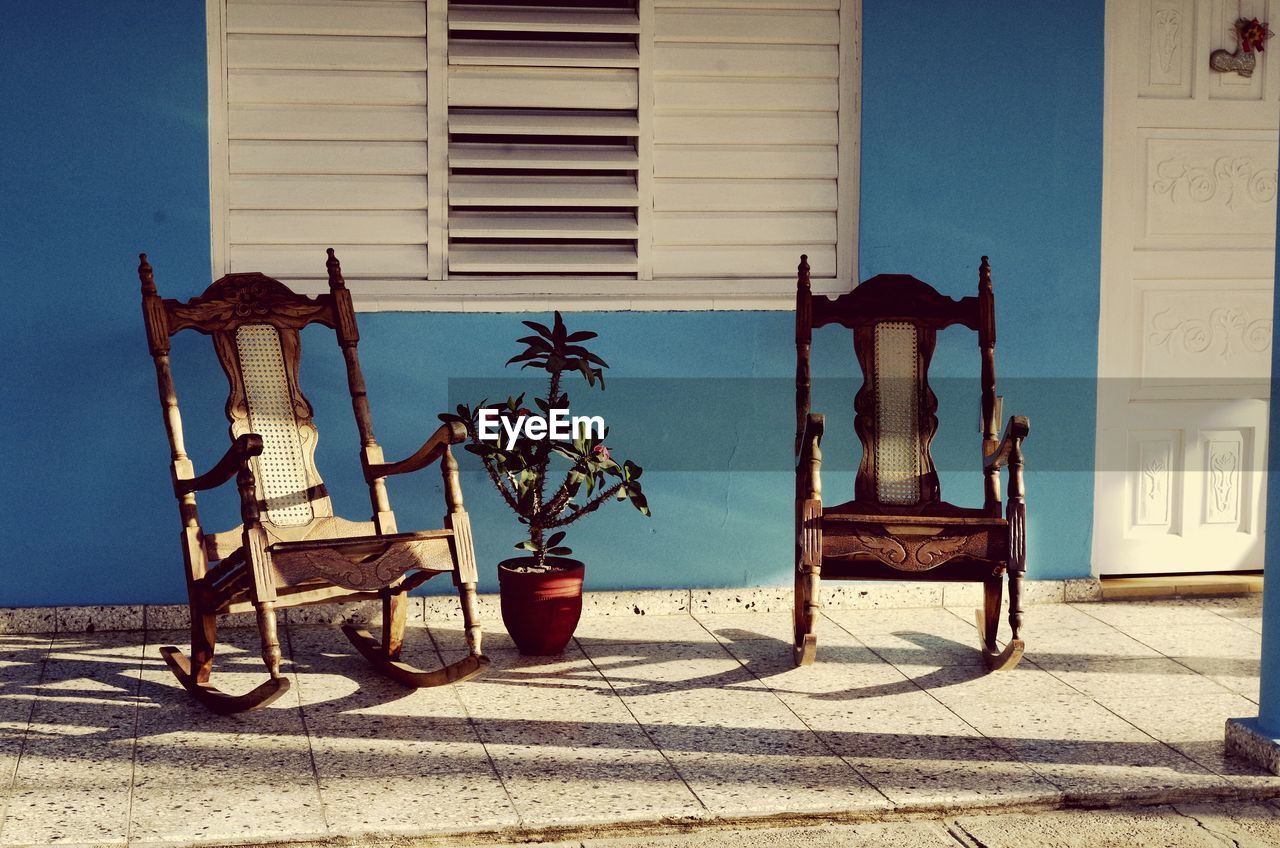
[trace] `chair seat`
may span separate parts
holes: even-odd
[[[857,524],[890,525],[903,528],[918,527],[937,527],[954,528],[971,527],[976,529],[1007,526],[1007,520],[999,515],[993,515],[983,509],[962,507],[943,502],[929,505],[927,511],[907,513],[882,511],[873,504],[865,504],[853,501],[823,509],[823,525],[839,527],[843,524]]]
[[[931,504],[927,512],[920,514],[891,513],[857,501],[822,510],[822,559],[873,559],[895,570],[916,573],[930,571],[956,559],[996,560],[1006,555],[1008,546],[1008,521],[979,509],[964,508],[944,503]]]
[[[413,569],[442,573],[453,570],[450,529],[371,536],[278,542],[268,547],[273,565],[284,585],[293,586],[318,577],[352,590],[374,590],[388,585]]]

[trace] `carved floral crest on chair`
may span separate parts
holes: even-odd
[[[224,326],[264,319],[268,316],[302,324],[312,321],[327,324],[332,323],[322,319],[329,307],[319,300],[297,294],[278,281],[259,272],[228,274],[212,284],[200,295],[185,303],[166,301],[170,314],[179,320],[173,330],[191,328],[206,332]]]

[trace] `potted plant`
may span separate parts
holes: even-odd
[[[646,517],[650,512],[640,482],[642,467],[630,461],[616,462],[604,442],[609,432],[601,420],[596,428],[585,427],[568,438],[555,438],[547,423],[565,415],[554,411],[569,409],[569,398],[562,385],[566,373],[579,373],[589,387],[604,389],[603,370],[609,365],[581,344],[598,336],[593,331],[568,332],[558,311],[551,327],[532,321],[522,322],[536,333],[517,340],[525,349],[506,362],[547,372],[547,396],[531,398],[539,413],[527,409],[524,393],[497,405],[458,406],[456,412],[439,416],[445,422],[461,421],[470,437],[466,450],[478,456],[495,487],[528,531],[528,537],[514,546],[526,554],[498,563],[503,622],[522,654],[545,655],[560,653],[573,635],[581,613],[584,563],[568,558],[573,551],[564,544],[566,527],[611,500],[627,500]],[[554,489],[549,487],[553,456],[564,470],[564,477]]]

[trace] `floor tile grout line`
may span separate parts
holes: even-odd
[[[39,696],[39,689],[43,683],[47,666],[56,634],[47,634],[47,642],[40,663],[40,670],[35,682],[35,687],[37,691],[33,693],[19,750],[3,796],[0,796],[0,837],[2,837],[5,825],[7,821],[9,804],[16,785],[18,773],[22,759],[25,754]]]
[[[1104,710],[1113,715],[1145,736],[1151,739],[1188,762],[1204,770],[1209,774],[1226,779],[1231,779],[1226,775],[1222,774],[1205,764],[1198,761],[1169,742],[1162,740],[1108,707],[1107,705],[1095,699],[1090,699]]]
[[[1080,689],[1058,675],[1052,669],[1037,665],[1036,666],[1054,679],[1081,695],[1107,712],[1113,715],[1126,724],[1134,728],[1144,735],[1195,765],[1221,777],[1225,777],[1206,765],[1195,760],[1169,743],[1159,739],[1111,709],[1094,696]],[[1106,625],[1108,629],[1133,640],[1154,651],[1162,657],[1178,662],[1175,658],[1168,657],[1152,646],[1147,644],[1118,626],[1094,617],[1089,616]],[[1181,663],[1177,663],[1195,673],[1200,674]],[[1082,610],[1084,614],[1089,615]]]
[[[285,642],[289,652],[289,661],[297,692],[297,698],[299,717],[307,747],[322,823],[326,833],[333,834],[330,823],[310,729],[306,719],[305,706],[302,695],[303,687],[301,675],[296,658],[296,653],[292,630],[287,618],[284,623]]]
[[[149,637],[144,628],[142,643],[142,648],[138,660],[138,667],[137,686],[134,703],[134,718],[132,740],[130,751],[130,771],[125,829],[125,846],[132,843],[133,815],[137,769],[137,763],[141,710],[143,676],[145,672],[147,650],[150,646]]]
[[[1241,623],[1236,619],[1226,615],[1214,607],[1205,606],[1200,608],[1207,610],[1218,617],[1260,637],[1260,634],[1252,628]]]
[[[1056,781],[1020,757],[1016,753],[989,736],[957,713],[948,705],[927,689],[919,685],[911,676],[906,674],[899,666],[885,657],[868,644],[864,640],[837,621],[828,617],[832,624],[852,637],[861,645],[892,668],[902,677],[928,696],[961,722],[998,750],[1003,752],[1014,762],[1021,764],[1033,774],[1061,793],[1066,792]],[[977,633],[976,623],[971,625]],[[975,647],[975,653],[979,650]]]
[[[1134,638],[1124,631],[1121,626],[1115,624],[1088,611],[1085,607],[1091,606],[1091,604],[1074,604],[1073,607],[1083,614],[1091,618],[1124,635]],[[1121,601],[1120,604],[1139,604],[1150,603],[1150,601]],[[1105,601],[1097,606],[1103,606],[1107,605]],[[1176,601],[1180,599],[1173,599],[1166,599]]]
[[[1211,773],[1229,779],[1228,775],[1223,775],[1208,765],[1200,762],[1171,744],[1160,739],[1113,710],[1096,697],[1079,689],[1063,679],[1051,669],[1037,666],[1056,680],[1076,691],[1107,712],[1115,716],[1144,735],[1167,748],[1195,765],[1205,769]],[[1168,657],[1157,649],[1118,627],[1107,623],[1110,628],[1123,635],[1134,640],[1155,651],[1161,656],[1171,660],[1196,674],[1200,674],[1196,670],[1182,664],[1176,658]],[[1204,675],[1199,675],[1210,680],[1230,694],[1236,694]]]
[[[1033,664],[1034,665],[1045,674],[1058,681],[1067,688],[1068,688],[1079,694],[1098,706],[1102,707],[1102,710],[1109,712],[1116,717],[1132,728],[1133,728],[1146,737],[1153,740],[1161,744],[1175,753],[1196,765],[1211,772],[1211,774],[1216,774],[1218,773],[1198,762],[1184,753],[1173,747],[1163,739],[1159,739],[1152,734],[1141,728],[1118,713],[1100,701],[1095,697],[1081,689],[1070,684],[1068,680],[1064,680],[1058,675],[1054,673],[1052,669],[1036,664],[1034,664],[1034,660],[1032,660]],[[1151,649],[1162,656],[1162,653],[1155,648],[1153,648],[1146,643],[1134,636],[1124,632],[1124,630],[1115,625],[1110,623],[1110,621],[1103,621],[1093,616],[1088,616],[1097,621],[1102,621],[1102,624],[1107,625],[1107,628],[1113,630],[1117,633],[1134,640],[1136,642]],[[1165,658],[1171,658],[1170,656]],[[1224,774],[1219,776],[1225,776]]]
[[[716,817],[707,804],[694,789],[685,776],[668,754],[657,742],[645,725],[641,722],[623,696],[618,691],[606,674],[596,665],[595,661],[575,636],[573,640],[575,645],[600,677],[647,740],[706,813],[711,818]],[[705,626],[698,622],[700,626]]]
[[[1235,694],[1240,694],[1230,689],[1216,680],[1181,661],[1181,658],[1170,656],[1156,647],[1145,642],[1140,638],[1130,633],[1119,631],[1129,638],[1137,642],[1154,651],[1162,657],[1171,661],[1188,670],[1194,674],[1205,679],[1221,689],[1226,693]]]
[[[747,672],[792,715],[796,718],[817,742],[832,755],[843,763],[869,787],[882,797],[892,807],[898,807],[897,803],[887,796],[881,788],[872,781],[852,762],[838,751],[828,742],[771,687],[751,669],[749,664],[743,663],[705,623],[699,620],[698,623],[716,640],[717,644]]]
[[[461,708],[476,741],[481,747],[493,775],[498,781],[515,816],[517,828],[523,831],[528,827],[510,789],[485,741],[477,720],[473,715],[459,689],[460,683],[448,683],[456,701]],[[444,665],[446,661],[442,647],[432,628],[428,626],[427,633],[439,662]]]
[[[1013,750],[987,734],[960,714],[930,691],[922,687],[911,678],[908,678],[920,689],[962,723],[988,742],[993,748],[1006,754],[1012,761],[1020,764],[1033,774],[1054,788],[1057,792],[1065,794],[1067,790],[1056,781],[1048,774],[1036,768],[1036,764],[1029,762],[1021,757]],[[989,674],[998,672],[987,671]]]

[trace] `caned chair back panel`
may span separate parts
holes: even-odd
[[[263,520],[282,527],[305,525],[315,518],[331,515],[331,507],[314,462],[318,432],[311,420],[311,408],[297,387],[298,333],[293,330],[280,331],[269,324],[241,324],[234,332],[234,360],[223,364],[229,375],[236,369],[238,378],[231,380],[231,394],[228,405],[233,437],[247,431],[262,436],[264,450],[253,462],[260,500],[265,511]],[[282,341],[287,338],[291,356],[287,364]],[[220,355],[231,353],[230,344],[218,345]]]
[[[808,342],[813,328],[835,323],[851,330],[863,382],[855,398],[855,429],[863,449],[855,484],[855,502],[875,511],[911,513],[941,502],[941,493],[930,450],[937,427],[937,399],[929,384],[929,369],[938,330],[957,324],[979,332],[980,344],[989,340],[984,329],[991,304],[985,297],[947,298],[919,279],[903,275],[882,275],[869,279],[849,293],[835,299],[808,295],[802,282],[797,314],[798,342],[803,352],[801,411],[808,409]],[[983,367],[984,408],[987,393],[994,397],[994,370]],[[984,420],[984,432],[996,426]],[[995,346],[992,330],[988,347]]]
[[[917,328],[909,322],[883,322],[874,326],[873,366],[871,383],[875,407],[874,474],[876,499],[884,504],[911,505],[920,502],[921,478],[925,448],[922,438],[919,416],[920,405],[917,355]]]
[[[937,429],[937,400],[928,383],[928,371],[936,337],[933,328],[906,320],[890,320],[861,325],[853,330],[855,352],[863,375],[863,383],[855,397],[855,430],[861,442],[863,453],[855,483],[855,500],[889,508],[910,508],[935,503],[942,497],[930,452],[931,441]]]

